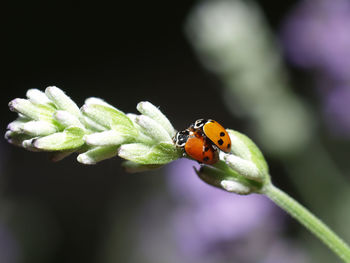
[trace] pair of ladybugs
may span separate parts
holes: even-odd
[[[223,126],[222,126],[217,122],[211,119],[207,120],[203,119],[199,119],[188,128],[182,131],[177,132],[173,139],[174,142],[177,147],[185,148],[184,149],[187,155],[201,163],[210,164],[214,164],[219,160],[219,156],[218,149],[219,149],[227,153],[231,151],[231,141],[229,135]]]

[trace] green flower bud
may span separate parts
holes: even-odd
[[[230,136],[232,145],[231,148],[231,153],[234,155],[225,155],[224,159],[231,168],[239,171],[239,173],[246,177],[254,180],[261,181],[269,180],[269,172],[267,163],[263,155],[260,150],[253,141],[243,134],[233,130],[226,129]]]
[[[209,184],[229,192],[232,192],[245,195],[254,192],[258,192],[262,188],[263,184],[257,181],[251,180],[247,177],[243,176],[236,171],[232,169],[223,161],[219,161],[219,162],[212,166],[204,165],[196,172],[199,177],[204,181]]]
[[[36,148],[41,150],[52,151],[59,151],[72,149],[76,149],[84,144],[83,135],[84,137],[84,130],[78,127],[71,127],[66,129],[62,132],[56,133],[43,137],[33,140],[32,145]]]
[[[102,132],[96,133],[94,133],[89,135],[85,135],[84,138],[85,142],[89,145],[98,146],[105,146],[120,145],[127,142],[128,141],[130,141],[129,136],[125,136],[124,134],[117,131],[111,130]]]
[[[107,128],[99,124],[98,123],[87,116],[85,116],[83,115],[80,119],[80,120],[84,125],[86,129],[97,132],[103,131],[107,130]]]
[[[143,131],[147,136],[152,137],[154,141],[159,142],[163,142],[172,143],[172,139],[169,134],[159,123],[147,116],[142,115],[137,117],[136,118],[136,123],[140,126],[142,127]]]
[[[171,138],[175,135],[176,131],[168,119],[159,109],[149,102],[145,101],[144,102],[140,102],[137,106],[137,110],[142,114],[149,117],[154,120],[158,123],[167,131]]]
[[[35,147],[34,148],[33,142],[38,138],[37,137],[28,139],[22,141],[22,145],[21,146],[27,150],[35,152],[37,152],[41,151],[41,150]]]
[[[30,102],[31,102],[34,104],[41,104],[50,106],[53,108],[55,108],[54,103],[47,97],[45,93],[37,89],[29,89],[26,94],[26,96]]]
[[[67,111],[61,110],[59,110],[55,112],[53,116],[64,128],[72,126],[78,127],[84,129],[84,127],[77,117]]]
[[[45,93],[48,98],[55,104],[58,109],[66,111],[77,117],[79,117],[81,113],[80,112],[79,108],[74,101],[69,98],[62,90],[54,86],[53,86],[46,88]]]
[[[182,156],[182,152],[178,149],[171,143],[161,143],[151,146],[139,143],[133,143],[131,144],[125,144],[120,147],[118,151],[118,154],[120,157],[133,162],[141,164],[165,164],[175,160]]]
[[[27,140],[31,138],[29,135],[15,132],[8,130],[5,134],[5,138],[8,142],[17,146],[23,147],[22,143],[23,143],[24,140]]]
[[[149,136],[145,133],[144,128],[139,125],[136,121],[136,119],[141,115],[131,114],[133,113],[128,113],[127,115],[130,120],[132,120],[133,123],[135,127],[138,131],[138,140],[136,141],[141,142],[146,144],[150,144],[154,143],[154,139]]]
[[[103,100],[104,99],[93,97],[91,97],[85,100],[85,105],[89,105],[96,104],[106,106],[111,108],[116,109],[115,107],[109,104]]]
[[[24,99],[13,99],[9,104],[9,106],[10,110],[21,114],[30,119],[37,120],[37,121],[41,120],[45,121],[52,122],[52,114],[53,114],[55,110],[51,107],[46,105],[38,104],[34,104],[28,100]]]
[[[9,124],[8,123],[7,129],[12,131],[13,132],[20,132],[24,129],[22,129],[24,124],[28,122],[29,120],[30,122],[30,119],[21,117],[18,117],[17,119]]]
[[[31,121],[24,123],[20,129],[20,131],[29,135],[34,136],[43,136],[48,135],[54,133],[58,131],[57,126],[54,125],[48,122],[42,121]]]
[[[106,129],[115,129],[119,131],[124,130],[125,134],[129,134],[131,136],[137,136],[137,130],[134,126],[131,120],[122,112],[116,109],[105,105],[97,104],[89,104],[83,106],[81,110],[87,116],[92,120]]]
[[[220,183],[222,188],[229,192],[231,192],[243,195],[251,193],[251,189],[243,184],[242,184],[237,181],[231,180],[222,180]]]
[[[225,154],[224,159],[229,167],[234,170],[236,171],[243,176],[244,176],[253,180],[258,180],[258,181],[262,180],[262,176],[254,163],[231,154]]]
[[[83,153],[78,155],[77,160],[79,162],[84,164],[91,165],[95,164],[103,160],[111,158],[117,155],[118,146],[101,146],[99,147],[95,147]]]

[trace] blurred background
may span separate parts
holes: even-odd
[[[350,104],[350,2],[346,0],[301,0],[275,1],[215,0],[210,1],[145,2],[121,1],[112,3],[81,1],[10,1],[4,5],[4,69],[1,102],[2,116],[1,133],[5,134],[7,124],[17,116],[8,110],[8,101],[18,97],[24,97],[27,89],[35,88],[43,90],[48,86],[55,85],[62,89],[81,107],[88,96],[100,97],[125,112],[136,112],[136,103],[145,99],[159,106],[179,131],[198,118],[214,118],[225,126],[245,133],[259,145],[267,158],[274,183],[308,207],[350,243],[350,211],[348,205],[350,198],[349,170]],[[258,195],[242,196],[227,193],[206,185],[192,172],[197,163],[189,160],[179,160],[158,170],[128,175],[120,166],[121,160],[114,158],[89,167],[80,164],[71,156],[57,163],[49,162],[49,153],[32,153],[8,144],[3,138],[0,144],[0,263],[111,262],[132,262],[278,263],[339,262],[337,258],[318,240],[266,198]]]

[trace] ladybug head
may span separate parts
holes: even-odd
[[[176,133],[173,139],[174,142],[177,147],[184,147],[188,139],[189,135],[189,130],[185,129],[187,130],[180,131]]]
[[[194,129],[198,129],[202,128],[207,121],[206,119],[200,119],[196,120],[193,124],[192,123],[190,127]]]

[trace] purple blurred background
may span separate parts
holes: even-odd
[[[336,0],[332,1],[324,0],[305,0],[299,2],[286,18],[282,30],[282,38],[288,59],[296,66],[307,69],[314,72],[316,78],[326,120],[329,129],[339,135],[349,138],[350,130],[350,119],[349,115],[350,107],[349,99],[350,89],[350,59],[346,59],[350,57],[350,2],[346,0]]]

